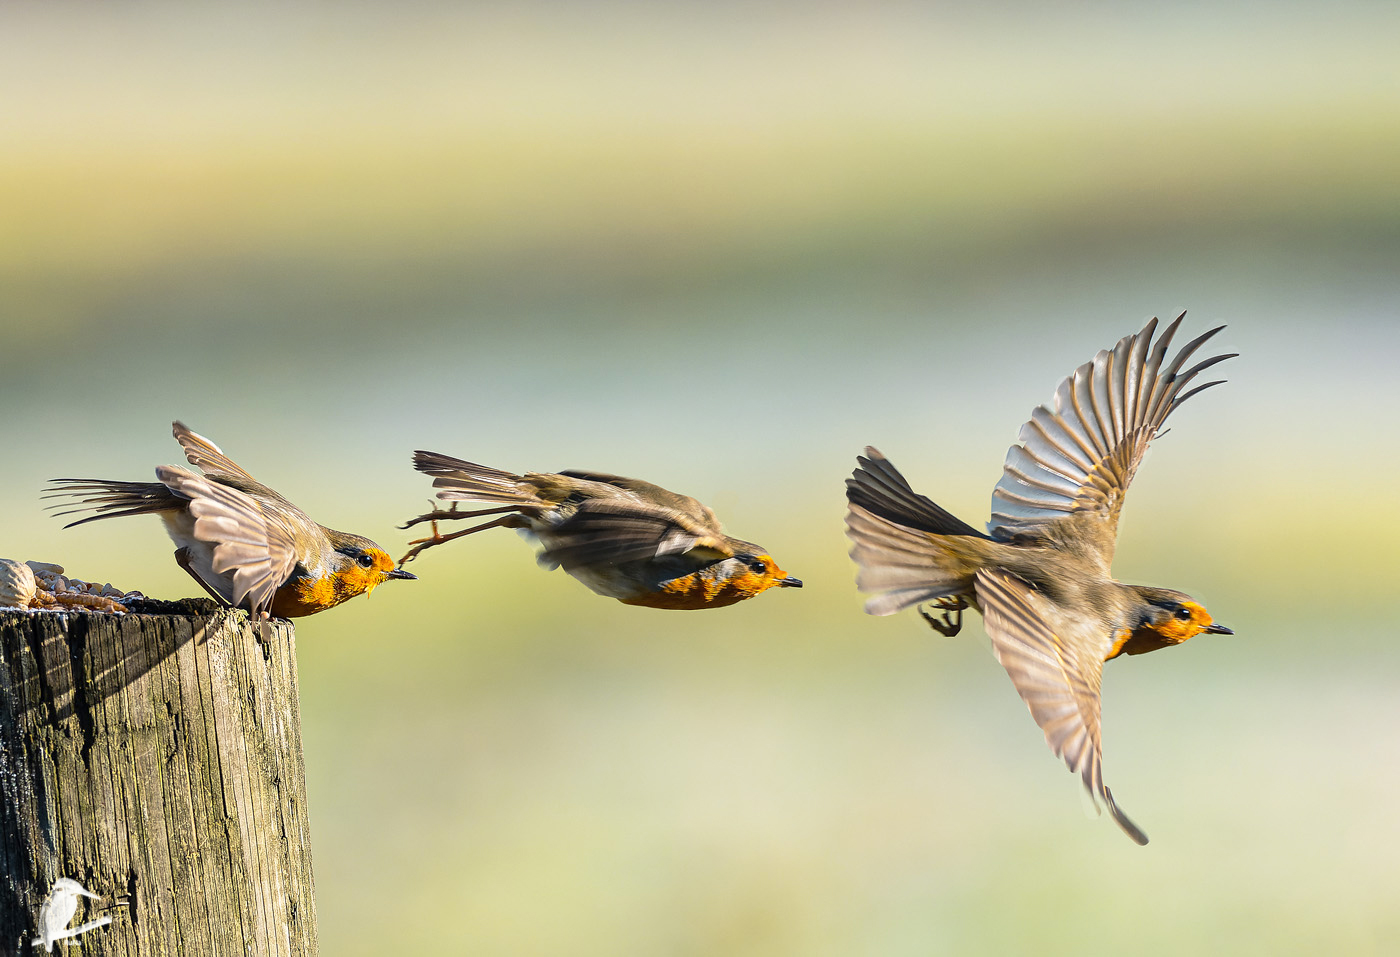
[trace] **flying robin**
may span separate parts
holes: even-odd
[[[1103,662],[1123,654],[1136,655],[1181,643],[1200,633],[1233,635],[1187,594],[1168,589],[1119,583],[1110,574],[1119,514],[1126,491],[1148,447],[1171,412],[1189,398],[1223,379],[1184,389],[1201,372],[1234,355],[1218,355],[1182,369],[1199,348],[1224,327],[1213,329],[1184,346],[1167,364],[1163,361],[1184,313],[1152,343],[1157,319],[1080,367],[1057,388],[1054,405],[1037,407],[1007,455],[1003,475],[993,492],[993,511],[987,535],[962,522],[913,489],[885,457],[870,447],[847,483],[848,525],[861,591],[880,593],[865,602],[868,614],[883,615],[930,602],[938,614],[918,609],[933,628],[946,636],[958,633],[964,608],[981,611],[993,649],[1056,755],[1080,776],[1092,796],[1103,799],[1117,823],[1136,843],[1147,844],[1147,836],[1119,810],[1101,776],[1100,683]]]
[[[414,468],[433,476],[438,499],[454,502],[450,509],[438,509],[409,521],[403,528],[431,520],[433,537],[417,540],[400,563],[407,563],[427,548],[493,527],[518,528],[542,546],[538,561],[549,568],[559,567],[597,593],[628,604],[668,609],[701,609],[731,605],[774,587],[801,587],[802,582],[780,569],[765,548],[725,535],[713,511],[696,500],[640,480],[596,472],[576,471],[516,475],[433,452],[417,451]],[[447,536],[438,533],[437,521],[487,516],[501,517]],[[483,503],[491,508],[457,512],[457,502]]]
[[[98,513],[64,526],[71,527],[106,518],[145,513],[158,513],[176,546],[176,562],[222,605],[245,608],[256,615],[289,618],[315,614],[361,594],[367,594],[385,580],[417,577],[396,567],[389,555],[370,539],[321,526],[277,492],[258,482],[210,441],[177,422],[173,423],[173,436],[183,446],[188,462],[202,470],[202,475],[174,466],[156,467],[157,483],[88,479],[51,479],[49,497],[77,497],[83,506],[56,513],[62,515],[91,511]]]

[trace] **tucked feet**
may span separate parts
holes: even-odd
[[[939,598],[928,604],[941,611],[943,615],[936,617],[923,607],[918,608],[919,613],[933,629],[946,637],[953,637],[960,633],[962,625],[962,613],[969,605],[961,595]]]

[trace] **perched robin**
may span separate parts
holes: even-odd
[[[431,520],[434,535],[414,542],[401,563],[411,561],[424,549],[493,527],[519,528],[542,546],[538,561],[549,568],[559,567],[597,593],[628,604],[668,609],[701,609],[731,605],[774,587],[801,587],[802,582],[780,569],[763,547],[725,535],[713,511],[696,500],[643,481],[603,473],[576,471],[517,475],[432,452],[417,451],[414,468],[433,476],[438,498],[454,502],[450,510],[438,509],[409,521],[403,528]],[[492,521],[445,536],[438,533],[437,521],[500,514]],[[457,501],[494,506],[472,511],[457,512]]]
[[[1171,412],[1189,398],[1223,379],[1182,391],[1200,372],[1234,355],[1219,355],[1182,368],[1223,325],[1186,344],[1168,364],[1163,360],[1184,313],[1152,343],[1157,319],[1077,369],[1057,390],[1053,407],[1037,407],[1007,455],[1003,475],[993,492],[993,513],[986,535],[959,520],[914,490],[882,454],[870,447],[847,483],[849,532],[861,590],[881,593],[866,602],[867,613],[884,616],[929,601],[942,616],[919,609],[930,625],[945,636],[957,634],[965,607],[981,611],[996,657],[1008,673],[1054,753],[1079,774],[1091,795],[1102,798],[1117,822],[1136,843],[1147,844],[1147,837],[1119,810],[1101,776],[1100,683],[1103,662],[1123,654],[1136,655],[1181,643],[1200,633],[1233,634],[1188,595],[1168,589],[1119,583],[1110,574],[1119,513],[1129,484],[1148,447]]]
[[[320,526],[284,497],[261,483],[223,454],[217,446],[178,422],[173,423],[173,436],[182,445],[189,463],[203,470],[203,476],[177,466],[156,467],[157,483],[86,479],[53,479],[48,497],[77,497],[85,507],[63,510],[60,515],[92,511],[97,513],[65,527],[117,516],[158,513],[176,546],[176,562],[222,605],[249,609],[254,615],[290,618],[314,614],[371,591],[385,580],[417,578],[397,568],[388,554],[370,539]]]

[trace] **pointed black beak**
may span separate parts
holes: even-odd
[[[401,569],[397,568],[386,573],[386,579],[417,580],[417,576]]]
[[[790,587],[799,588],[803,587],[803,582],[800,580],[792,577],[788,577],[783,579],[778,580],[778,584],[783,587]]]
[[[1235,634],[1232,629],[1218,624],[1213,624],[1204,629],[1204,633],[1216,634],[1233,635]]]

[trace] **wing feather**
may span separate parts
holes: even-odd
[[[172,434],[184,449],[188,462],[200,469],[207,475],[222,477],[231,477],[252,482],[256,482],[252,475],[232,461],[215,443],[191,430],[181,422],[175,420],[172,424]]]
[[[628,493],[635,498],[683,514],[697,525],[706,527],[713,535],[721,535],[721,524],[712,509],[690,496],[678,493],[646,481],[619,475],[588,470],[566,469],[557,474],[565,477],[610,486]]]
[[[195,520],[193,532],[196,539],[213,545],[212,567],[215,573],[228,577],[231,588],[220,582],[207,583],[234,606],[244,606],[256,614],[269,612],[275,592],[291,575],[297,563],[296,549],[292,531],[274,515],[267,512],[249,495],[178,467],[162,466],[156,469],[157,478],[176,495],[189,500],[189,513]]]
[[[600,564],[615,564],[689,553],[704,561],[734,556],[736,541],[718,535],[686,513],[624,500],[593,500],[584,501],[571,516],[549,530],[540,560],[569,569]]]
[[[1147,844],[1147,836],[1117,808],[1109,789],[1103,784],[1101,766],[1100,692],[1102,659],[1092,648],[1080,647],[1054,633],[1036,608],[1039,599],[1028,585],[1005,571],[983,569],[975,575],[975,587],[994,652],[1045,735],[1048,746],[1082,781],[1095,801],[1102,798],[1119,826],[1138,844]]]
[[[1060,383],[1051,406],[1038,406],[1021,430],[1018,443],[1009,449],[1001,478],[993,492],[991,534],[999,539],[1010,539],[1075,513],[1090,512],[1102,518],[1103,530],[1095,539],[1105,571],[1111,562],[1117,523],[1126,491],[1152,439],[1159,434],[1168,415],[1183,402],[1219,381],[1185,389],[1201,372],[1234,355],[1226,354],[1209,357],[1182,371],[1194,354],[1224,326],[1212,329],[1187,343],[1163,366],[1172,339],[1184,317],[1184,312],[1152,342],[1158,320],[1150,320],[1139,333],[1121,339],[1112,350],[1103,350]]]

